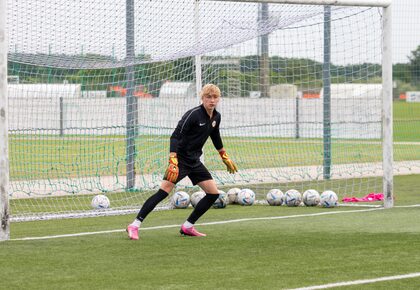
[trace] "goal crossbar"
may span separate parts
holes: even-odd
[[[344,6],[357,6],[380,7],[387,7],[391,5],[392,0],[210,0],[212,1],[235,2],[265,3],[282,4],[291,4],[314,5],[323,5]]]

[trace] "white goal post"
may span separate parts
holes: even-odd
[[[6,1],[0,1],[0,241],[9,239],[9,205],[8,200],[9,178],[8,151],[8,137],[7,102],[7,43],[6,20]]]
[[[383,159],[383,181],[384,207],[389,208],[393,207],[393,138],[392,81],[392,26],[391,19],[392,15],[391,4],[392,0],[255,0],[227,0],[230,2],[245,2],[264,3],[314,5],[356,6],[370,6],[383,8],[382,23],[383,32],[382,51],[382,96],[383,100],[382,105],[382,137]],[[224,0],[214,0],[218,1],[228,2]]]

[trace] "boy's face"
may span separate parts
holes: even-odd
[[[203,105],[206,110],[213,110],[217,105],[220,100],[220,96],[219,96],[216,94],[204,94],[202,97],[202,99]]]

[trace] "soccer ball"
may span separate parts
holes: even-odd
[[[242,190],[238,188],[232,188],[227,192],[228,202],[229,204],[233,204],[238,203],[238,198],[237,200],[238,193]]]
[[[191,196],[190,201],[193,207],[195,208],[198,203],[206,194],[206,193],[202,191],[200,191],[193,193]]]
[[[303,195],[303,201],[306,206],[315,206],[319,204],[320,202],[320,197],[319,193],[316,190],[312,189],[308,189],[310,190],[306,190]]]
[[[299,191],[298,191],[294,189],[289,189],[285,194],[284,198],[284,202],[287,206],[291,207],[295,207],[300,205],[302,201],[302,197]]]
[[[270,205],[275,206],[282,205],[284,199],[284,195],[282,191],[278,189],[272,189],[267,193],[266,198],[266,199],[269,204]]]
[[[91,204],[92,208],[97,209],[104,209],[109,208],[110,204],[110,201],[107,196],[100,194],[99,195],[95,195],[92,199]]]
[[[250,189],[242,189],[238,194],[238,203],[242,205],[247,206],[253,205],[253,204],[255,201],[255,193]]]
[[[322,193],[320,197],[320,203],[322,207],[330,208],[334,207],[338,205],[338,199],[337,195],[334,191],[328,190]]]
[[[176,208],[187,208],[190,202],[190,198],[188,194],[186,192],[182,191],[179,191],[174,193],[171,199],[171,204]]]
[[[216,208],[225,208],[228,202],[227,194],[223,191],[219,190],[219,196],[215,202],[214,201],[213,207]]]

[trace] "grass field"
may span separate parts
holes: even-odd
[[[11,135],[10,140],[10,172],[11,180],[51,179],[65,176],[67,178],[89,176],[120,175],[126,175],[126,155],[125,140],[123,136],[71,136],[59,137],[55,136]],[[301,166],[322,164],[323,156],[323,143],[321,139],[266,138],[231,138],[225,137],[224,142],[230,153],[241,165],[241,169],[268,167]],[[420,160],[420,103],[394,102],[394,161]],[[333,164],[380,162],[382,158],[382,146],[380,140],[333,140],[331,156]],[[166,155],[161,152],[168,152],[169,136],[150,136],[140,135],[136,141],[137,154],[136,159],[137,174],[149,174],[163,169],[167,161]],[[216,154],[210,140],[205,147],[205,154],[209,157],[207,166],[213,170],[223,170],[223,165],[218,162],[218,158],[213,158]]]
[[[72,177],[112,175],[116,174],[125,175],[125,139],[120,139],[106,143],[103,138],[80,138],[76,140],[72,137],[67,138],[45,137],[44,141],[34,140],[11,139],[10,175],[13,180],[57,178],[61,176]],[[242,169],[269,167],[300,166],[322,164],[323,156],[323,145],[322,140],[302,140],[278,138],[224,138],[224,142],[231,153],[241,165]],[[382,147],[379,140],[373,141],[345,141],[335,140],[332,145],[332,156],[334,164],[377,162],[382,161]],[[137,139],[138,152],[136,161],[139,174],[150,174],[163,167],[167,161],[165,155],[160,152],[167,152],[169,136],[144,136]],[[420,142],[418,145],[408,144],[394,144],[394,161],[420,160]],[[210,141],[206,143],[205,151],[209,162],[208,167],[220,171],[223,167],[218,158],[212,158],[217,155]]]
[[[104,185],[102,178],[124,176],[126,172],[126,155],[125,140],[123,136],[67,136],[61,137],[53,135],[10,135],[10,178],[12,182],[20,182],[12,189],[31,197],[31,190],[37,186],[45,191],[41,195],[54,197],[55,191],[65,188],[67,195],[83,191],[100,190],[107,192],[115,208],[139,204],[150,194],[148,185],[141,187],[142,193],[109,193],[116,188],[124,188],[124,181],[118,181]],[[264,168],[285,168],[297,166],[319,166],[323,164],[323,143],[321,139],[267,138],[251,138],[225,137],[224,142],[226,148],[241,170]],[[394,101],[394,130],[395,134],[394,153],[394,161],[420,160],[420,136],[415,129],[420,125],[420,105]],[[154,174],[153,178],[159,178],[167,163],[168,136],[150,136],[140,135],[136,140],[137,155],[135,156],[137,180],[142,179],[141,175]],[[331,156],[333,165],[382,162],[382,146],[380,140],[343,140],[333,139]],[[89,210],[91,196],[78,196],[77,201],[72,196],[43,199],[11,200],[12,214],[42,212]],[[311,184],[294,184],[293,187],[301,191],[305,188],[319,186],[321,190],[328,188],[335,190],[341,194],[354,194],[354,189],[364,193],[369,189],[381,190],[381,180],[377,178],[364,179],[324,182],[315,181]],[[205,147],[205,163],[211,171],[219,170],[224,172],[225,168],[210,140]],[[364,172],[356,166],[347,169],[362,176]],[[221,185],[227,183],[222,174],[221,177],[215,177]],[[84,183],[79,181],[84,177],[91,178]],[[266,193],[255,188],[257,193]],[[338,175],[344,172],[334,172]]]
[[[413,141],[420,142],[420,134],[417,132],[420,132],[420,103],[411,103],[396,101],[393,104],[394,138],[395,141]]]
[[[198,228],[209,235],[205,238],[179,237],[179,226],[190,213],[191,209],[153,212],[144,224],[139,241],[128,241],[124,229],[135,215],[11,223],[11,240],[0,243],[0,289],[286,289],[415,273],[420,273],[420,207],[410,205],[420,205],[420,175],[395,176],[395,207],[391,209],[340,206],[332,209],[298,207],[294,208],[257,205],[250,207],[231,205],[224,209],[211,209],[199,222]],[[11,180],[83,176],[125,174],[125,147],[123,138],[105,136],[96,138],[75,136],[61,138],[54,136],[15,136],[10,139]],[[225,138],[225,142],[242,169],[251,168],[322,164],[322,141],[267,138]],[[420,160],[420,105],[394,102],[394,156],[396,161]],[[380,140],[333,140],[333,164],[375,162],[382,160]],[[139,174],[150,173],[162,169],[166,163],[167,137],[137,138],[138,157]],[[33,211],[48,212],[53,206],[63,210],[89,210],[91,196],[79,196],[75,205],[71,197],[44,198],[34,206],[33,199],[11,200],[11,209],[23,208]],[[349,196],[356,187],[370,188],[381,186],[381,177],[371,178],[319,181],[309,184],[319,190],[328,188]],[[339,289],[419,289],[420,275],[413,278],[342,287]],[[128,200],[152,194],[148,192],[109,193],[113,207],[125,206]],[[211,144],[207,144],[207,165],[213,170],[224,169]],[[265,192],[260,192],[258,186],[250,185],[262,200]],[[299,190],[310,186],[302,181]],[[265,187],[276,186],[265,183]]]
[[[178,233],[179,226],[190,213],[192,209],[153,212],[144,224],[139,241],[129,241],[124,231],[125,226],[133,219],[135,215],[16,223],[11,224],[11,240],[0,243],[0,255],[1,289],[285,289],[363,279],[369,279],[420,272],[420,238],[419,207],[397,207],[420,202],[420,176],[395,176],[396,207],[392,209],[341,207],[331,209],[298,207],[298,208],[259,206],[246,207],[231,205],[224,209],[211,209],[200,221],[199,229],[208,234],[205,238],[180,237]],[[339,289],[419,289],[420,277],[344,287]]]

